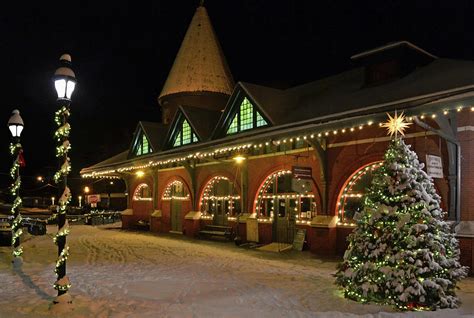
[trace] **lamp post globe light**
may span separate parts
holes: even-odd
[[[66,262],[69,255],[69,248],[66,242],[66,238],[69,233],[69,226],[66,217],[67,207],[72,197],[67,182],[67,177],[71,169],[70,159],[68,154],[71,147],[69,140],[71,127],[68,121],[70,114],[70,107],[71,99],[77,83],[75,74],[71,68],[71,56],[68,54],[63,54],[60,58],[60,66],[55,72],[53,79],[54,84],[57,94],[57,102],[59,109],[56,111],[54,119],[58,129],[53,133],[57,143],[56,150],[56,156],[59,161],[59,169],[54,176],[54,180],[58,185],[59,191],[56,216],[58,220],[58,231],[53,238],[58,247],[58,257],[56,263],[55,272],[58,277],[53,287],[58,291],[58,295],[53,303],[71,303],[71,298],[67,292],[71,285],[68,277],[66,274]]]
[[[16,110],[13,110],[12,114],[8,122],[8,127],[10,131],[13,138],[20,138],[22,132],[24,127],[24,123],[20,115],[20,114],[19,110],[15,109]]]
[[[23,250],[20,244],[20,237],[22,233],[22,218],[19,209],[22,202],[19,192],[21,184],[20,167],[24,167],[23,153],[22,146],[20,142],[20,137],[24,127],[24,123],[20,115],[19,111],[15,109],[8,121],[8,127],[12,137],[12,141],[10,145],[10,152],[13,158],[13,164],[10,170],[10,175],[13,181],[10,191],[13,201],[11,211],[13,219],[11,228],[12,230],[12,236],[11,243],[12,247],[13,263],[14,267],[19,267],[22,263],[22,256]]]
[[[61,65],[56,71],[54,75],[54,83],[57,94],[58,100],[68,100],[70,101],[76,85],[76,79],[75,74],[71,68],[71,56],[68,54],[63,54],[60,58]]]

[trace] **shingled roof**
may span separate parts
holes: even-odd
[[[286,90],[286,103],[292,104],[292,111],[285,114],[285,119],[288,123],[312,118],[316,118],[334,114],[350,112],[355,113],[364,113],[364,109],[383,111],[384,104],[394,104],[398,103],[410,106],[409,100],[424,100],[425,102],[431,98],[437,98],[444,93],[449,94],[450,90],[462,88],[474,84],[474,62],[468,61],[445,59],[436,59],[426,66],[420,67],[403,77],[381,85],[364,87],[364,68],[358,68],[330,77]],[[265,105],[266,109],[272,105]]]
[[[169,126],[161,123],[149,122],[144,121],[140,121],[139,124],[143,128],[145,133],[149,139],[152,148],[155,152],[159,151],[163,149],[164,140]]]
[[[159,100],[168,95],[183,93],[191,93],[208,92],[225,94],[230,95],[234,87],[234,83],[226,61],[206,10],[204,6],[199,6],[196,11],[190,24],[170,72],[163,88],[159,96]]]
[[[185,115],[189,120],[190,124],[193,128],[201,141],[205,141],[209,139],[222,113],[223,112],[217,111],[209,110],[186,106],[180,106],[179,108]]]

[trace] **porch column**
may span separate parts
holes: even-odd
[[[153,210],[157,210],[158,206],[158,195],[159,197],[158,188],[158,169],[151,169],[151,173],[153,182]]]
[[[191,186],[190,184],[191,191],[192,201],[191,199],[192,205],[192,210],[195,211],[197,206],[198,206],[197,201],[198,200],[197,195],[196,171],[196,164],[194,160],[190,161],[192,162],[187,162],[183,165],[189,176],[191,181]]]
[[[249,206],[248,197],[248,167],[247,160],[243,160],[243,161],[240,165],[240,183],[241,209],[242,209],[241,213],[250,213],[251,209]]]
[[[313,148],[318,159],[320,166],[320,177],[321,181],[320,184],[321,206],[321,210],[322,214],[328,215],[328,187],[327,182],[328,182],[327,159],[327,140],[324,138],[320,138],[319,140],[314,142],[310,141],[307,141]]]
[[[130,192],[130,179],[129,175],[123,175],[122,178],[124,180],[125,186],[125,190],[127,194],[126,197],[127,209],[130,209],[131,207],[131,199],[132,195]]]

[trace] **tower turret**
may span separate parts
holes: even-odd
[[[234,82],[205,7],[201,4],[196,10],[163,88],[157,100],[163,109],[162,119],[165,124],[169,122],[178,106],[182,105],[215,110],[222,110],[233,90]]]

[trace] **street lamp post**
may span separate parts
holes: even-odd
[[[237,223],[236,234],[234,241],[236,245],[241,245],[242,239],[240,236],[240,216],[245,209],[246,211],[246,206],[247,200],[246,202],[247,192],[247,166],[245,160],[247,158],[241,155],[237,155],[232,159],[236,162],[240,169],[240,188],[241,208],[241,212],[237,215],[236,220]]]
[[[11,210],[13,218],[12,227],[12,238],[11,242],[12,248],[13,262],[14,266],[21,266],[22,262],[21,256],[24,251],[20,245],[20,237],[22,233],[22,218],[19,209],[22,202],[19,192],[21,184],[20,167],[24,167],[24,162],[22,154],[23,150],[20,141],[20,137],[24,127],[24,123],[20,115],[18,110],[14,110],[8,122],[8,127],[12,136],[12,141],[10,145],[10,152],[14,159],[12,168],[10,170],[10,175],[13,179],[13,183],[10,189],[11,194],[14,199]]]
[[[69,233],[69,226],[66,217],[67,206],[71,199],[71,193],[67,183],[67,177],[71,169],[69,154],[70,146],[69,138],[71,127],[68,121],[70,114],[70,108],[71,98],[76,85],[76,78],[71,66],[71,56],[68,54],[63,54],[60,58],[61,65],[55,72],[53,80],[57,95],[57,102],[59,109],[55,114],[55,121],[57,128],[54,134],[57,143],[56,150],[56,156],[59,160],[59,169],[54,176],[54,181],[58,184],[59,194],[57,213],[58,223],[58,231],[55,236],[54,240],[58,247],[58,257],[55,270],[57,277],[54,287],[58,292],[58,296],[54,302],[56,303],[65,302],[71,303],[70,297],[65,297],[71,285],[66,273],[66,263],[69,253],[69,248],[66,243],[66,237]]]

